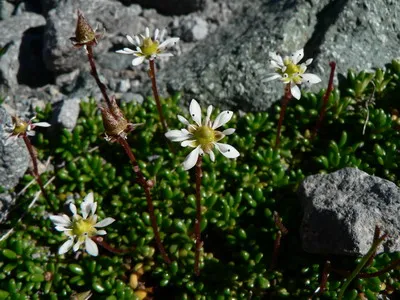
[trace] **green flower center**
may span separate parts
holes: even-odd
[[[20,134],[25,134],[27,130],[28,126],[28,123],[23,121],[19,119],[17,119],[14,121],[15,127],[13,131],[13,134],[17,135]]]
[[[80,218],[73,221],[72,230],[73,235],[80,236],[86,234],[90,237],[94,235],[96,231],[95,226],[94,228],[95,223],[91,216],[88,219],[84,219]]]
[[[158,50],[159,43],[158,41],[154,41],[150,38],[145,38],[141,47],[140,48],[143,54],[146,58],[150,58],[153,55],[157,54]]]
[[[215,132],[211,127],[207,126],[201,126],[194,132],[194,136],[199,145],[201,145],[203,149],[207,146],[214,142],[215,142]]]

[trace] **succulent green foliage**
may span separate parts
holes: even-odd
[[[157,220],[164,245],[173,263],[167,266],[156,251],[153,232],[143,191],[135,181],[135,176],[122,148],[117,143],[109,144],[104,140],[101,116],[94,101],[81,103],[81,115],[74,132],[63,130],[51,137],[38,134],[35,141],[41,160],[51,156],[56,170],[42,174],[42,181],[53,180],[47,188],[51,200],[58,211],[50,211],[41,198],[20,223],[15,222],[39,190],[34,184],[18,199],[18,205],[3,228],[15,226],[16,232],[0,244],[0,299],[46,299],[67,298],[75,292],[93,291],[95,299],[140,299],[139,289],[158,299],[170,298],[177,299],[223,299],[306,298],[311,296],[319,285],[325,258],[302,252],[298,235],[301,213],[296,189],[305,176],[321,172],[330,172],[350,165],[400,184],[398,163],[400,158],[400,118],[394,109],[396,97],[394,93],[400,89],[400,65],[395,60],[385,71],[379,70],[372,74],[349,72],[348,78],[330,95],[325,118],[316,139],[312,139],[312,133],[319,115],[324,90],[317,94],[306,94],[298,101],[292,100],[287,109],[279,149],[273,149],[280,109],[278,103],[267,112],[249,113],[241,117],[236,114],[230,123],[238,131],[226,140],[242,153],[236,161],[217,155],[215,164],[205,157],[203,166],[202,193],[203,221],[201,225],[204,244],[200,277],[193,275],[195,201],[194,172],[183,170],[181,164],[189,149],[171,145],[175,153],[170,150],[161,128],[156,107],[152,99],[147,99],[143,105],[123,104],[122,109],[130,123],[145,123],[128,136],[128,140],[146,177],[156,182],[152,191]],[[112,217],[117,221],[107,228],[105,239],[112,247],[130,252],[119,255],[100,248],[100,257],[92,257],[83,253],[77,258],[70,252],[63,258],[55,254],[65,238],[53,229],[47,213],[61,213],[67,200],[76,199],[78,204],[89,191],[94,191],[99,218]],[[345,299],[355,299],[361,295],[373,300],[381,293],[400,291],[400,271],[393,270],[381,276],[367,279],[356,278],[346,291]],[[274,242],[278,230],[273,219],[273,211],[278,211],[290,233],[283,237],[276,270],[270,270]],[[169,128],[179,128],[176,114],[183,114],[178,107],[179,95],[161,101]],[[336,299],[346,276],[331,273],[324,294],[317,296],[326,299]],[[377,256],[365,272],[376,272],[400,257],[400,253],[384,254]],[[358,263],[354,258],[330,258],[334,268],[352,271]],[[144,285],[138,288],[129,283],[133,273]],[[50,118],[51,110],[47,108],[37,115],[43,120]],[[19,188],[24,187],[33,177],[26,175]]]

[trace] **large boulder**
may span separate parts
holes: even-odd
[[[113,37],[119,35],[134,34],[145,27],[143,18],[138,17],[142,10],[139,5],[133,5],[126,7],[118,2],[103,0],[90,1],[80,0],[78,1],[68,0],[59,2],[56,8],[49,11],[45,30],[43,56],[45,62],[48,69],[57,73],[66,73],[87,65],[87,58],[83,50],[75,49],[69,38],[75,35],[76,22],[78,9],[82,11],[86,19],[94,30],[99,25],[98,33],[102,33],[103,37],[98,45],[94,49],[95,55],[100,55],[108,51],[112,46]]]
[[[299,188],[299,193],[302,199],[304,214],[301,227],[301,233],[303,248],[307,252],[323,254],[334,254],[363,255],[367,253],[373,242],[375,227],[379,226],[381,232],[389,234],[379,251],[392,252],[400,251],[400,239],[398,234],[400,230],[400,188],[392,182],[366,173],[355,168],[345,168],[330,174],[320,174],[307,177]]]
[[[20,15],[11,17],[6,20],[0,21],[0,46],[7,49],[5,53],[0,59],[0,91],[4,94],[15,91],[20,83],[24,83],[24,80],[34,81],[34,84],[48,76],[41,63],[41,53],[40,32],[45,24],[44,17],[33,13],[25,12]],[[38,74],[37,71],[42,71],[43,73]]]
[[[163,1],[157,0],[122,0],[123,3],[128,4],[136,3],[141,5],[144,7],[157,9],[161,13],[169,15],[177,15],[186,14],[200,10],[204,9],[207,0],[161,0]]]
[[[170,66],[160,76],[159,82],[166,82],[170,92],[183,91],[186,99],[194,98],[207,102],[217,103],[224,106],[236,107],[246,110],[264,110],[283,96],[283,84],[277,81],[261,83],[271,71],[269,64],[269,51],[277,51],[283,54],[290,54],[296,50],[305,48],[305,58],[315,58],[309,69],[321,77],[323,82],[315,86],[316,89],[325,88],[330,70],[328,63],[333,60],[338,63],[338,72],[346,74],[349,67],[358,70],[376,67],[382,67],[398,55],[398,28],[400,28],[400,19],[391,17],[400,14],[400,7],[393,0],[362,0],[358,1],[336,0],[309,1],[305,0],[294,1],[292,0],[270,1],[252,0],[252,5],[241,11],[237,11],[235,17],[227,24],[222,26],[195,46],[192,50],[170,61]]]

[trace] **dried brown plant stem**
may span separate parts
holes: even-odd
[[[31,143],[27,135],[25,134],[22,136],[24,141],[27,148],[33,164],[33,174],[39,186],[43,196],[50,208],[51,207],[54,211],[54,207],[51,202],[45,189],[38,170],[37,158],[35,152]]]
[[[330,62],[329,64],[331,69],[330,74],[328,85],[327,89],[323,97],[323,102],[320,113],[319,118],[317,121],[316,126],[313,133],[313,138],[316,136],[320,128],[326,112],[326,109],[330,95],[333,89],[333,83],[336,64],[335,62]]]
[[[279,212],[274,211],[273,217],[275,224],[278,228],[277,234],[274,243],[274,245],[270,269],[272,270],[276,267],[278,259],[281,243],[282,236],[283,236],[289,233],[287,229],[283,224],[278,213]]]
[[[199,276],[200,274],[200,252],[202,247],[201,232],[201,221],[202,217],[201,202],[201,195],[202,161],[202,156],[199,156],[195,167],[196,171],[196,208],[195,231],[195,238],[196,242],[195,249],[195,261],[194,270],[196,275]]]
[[[127,141],[122,137],[118,137],[118,141],[122,147],[123,147],[131,162],[139,184],[141,185],[145,192],[147,203],[149,213],[152,227],[154,233],[157,246],[165,262],[169,264],[172,263],[166,252],[161,240],[156,219],[154,212],[154,207],[150,190],[151,186],[146,180],[142,172],[141,171],[136,159]]]
[[[91,69],[91,74],[94,78],[97,84],[100,89],[104,99],[105,100],[108,107],[110,108],[110,109],[112,113],[111,107],[112,107],[110,99],[107,94],[106,89],[106,87],[101,81],[98,74],[94,58],[92,45],[86,45],[86,49],[87,55]]]
[[[167,124],[164,117],[160,100],[157,86],[155,68],[155,64],[154,59],[150,59],[149,62],[150,67],[149,72],[149,76],[151,80],[152,86],[153,95],[155,100],[158,112],[163,129],[164,133],[167,132],[168,128]]]
[[[112,253],[119,254],[124,254],[128,253],[133,250],[135,249],[118,249],[113,247],[106,242],[105,242],[103,237],[99,236],[95,236],[91,238],[93,241],[107,250]]]
[[[275,148],[278,148],[280,141],[281,129],[285,114],[287,106],[292,97],[292,95],[290,89],[290,83],[288,83],[285,87],[284,94],[284,98],[283,96],[280,114],[280,117],[278,123],[277,134],[275,144]]]

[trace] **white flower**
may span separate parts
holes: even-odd
[[[144,36],[140,34],[133,37],[133,38],[129,35],[126,36],[129,42],[134,45],[136,50],[133,50],[129,48],[125,48],[121,50],[116,51],[117,53],[126,54],[131,54],[137,57],[132,60],[132,65],[135,66],[140,65],[145,59],[152,60],[158,57],[162,57],[173,56],[173,54],[164,52],[167,47],[179,41],[179,38],[170,38],[162,42],[166,31],[164,30],[160,33],[159,29],[156,29],[154,35],[154,39],[151,38],[149,28],[147,28]]]
[[[81,205],[81,210],[82,216],[77,213],[76,207],[72,202],[69,206],[72,213],[72,219],[65,214],[59,215],[51,215],[50,220],[54,223],[56,230],[64,232],[68,239],[59,249],[58,254],[63,254],[67,252],[72,248],[76,252],[83,244],[89,255],[98,256],[98,248],[95,242],[91,238],[98,235],[105,235],[107,231],[96,229],[99,228],[104,227],[109,225],[116,220],[112,218],[107,218],[97,223],[97,216],[95,213],[97,207],[97,203],[93,199],[93,193],[89,193],[84,199]]]
[[[19,118],[13,115],[12,119],[13,123],[11,127],[9,127],[7,131],[9,132],[6,137],[6,142],[5,144],[7,145],[16,140],[17,138],[22,137],[25,135],[30,136],[34,136],[35,134],[35,130],[34,132],[35,127],[47,127],[51,126],[49,123],[45,122],[32,123],[32,121],[37,117],[35,116],[28,121],[29,122],[24,121]]]
[[[309,85],[317,83],[322,80],[316,75],[309,73],[305,73],[307,66],[312,63],[313,59],[307,59],[304,63],[298,64],[300,60],[304,57],[304,50],[302,49],[297,51],[290,56],[283,58],[276,53],[270,52],[269,55],[271,58],[271,67],[275,69],[275,73],[269,74],[269,77],[263,80],[264,82],[269,81],[276,79],[280,79],[283,83],[288,84],[290,83],[290,88],[292,96],[297,99],[300,99],[301,95],[300,89],[297,85],[303,84]]]
[[[206,117],[203,124],[201,118],[201,109],[199,103],[194,99],[192,99],[189,109],[192,118],[196,124],[190,124],[187,119],[180,115],[177,116],[180,122],[187,126],[187,129],[175,130],[170,130],[164,135],[173,142],[181,142],[181,146],[195,148],[186,158],[183,163],[184,170],[187,170],[193,167],[197,162],[199,155],[206,153],[210,156],[211,161],[215,161],[215,155],[213,151],[214,147],[226,157],[231,158],[236,158],[241,154],[232,146],[218,142],[226,136],[234,133],[235,129],[231,128],[223,130],[222,132],[215,130],[229,122],[233,115],[233,111],[222,111],[217,117],[213,123],[210,118],[213,108],[210,104],[208,108]]]

